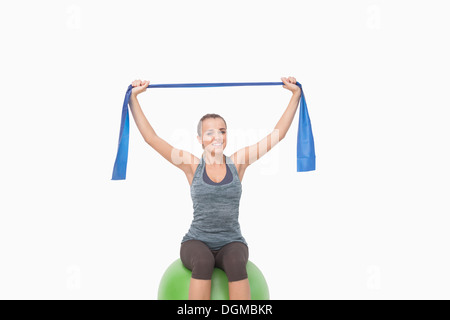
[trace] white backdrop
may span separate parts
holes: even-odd
[[[179,256],[180,240],[189,228],[193,213],[187,177],[144,142],[132,118],[127,181],[110,181],[117,148],[122,104],[127,86],[135,79],[147,79],[154,83],[280,81],[281,76],[294,76],[303,85],[316,143],[317,171],[302,173],[295,172],[298,110],[285,140],[245,171],[240,212],[241,229],[250,247],[250,259],[262,270],[269,285],[272,299],[450,299],[449,218],[449,78],[448,18],[445,1],[384,1],[380,0],[314,1],[55,1],[4,1],[0,4],[1,60],[1,104],[0,299],[156,299],[159,281],[166,267]],[[202,115],[213,112],[222,115],[228,123],[229,141],[225,155],[258,141],[273,129],[289,103],[291,93],[281,87],[256,87],[175,89],[151,89],[139,96],[142,108],[157,133],[172,145],[200,156],[203,150],[196,140],[196,124]]]

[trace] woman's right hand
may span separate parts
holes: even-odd
[[[146,91],[147,88],[150,82],[151,81],[146,81],[136,80],[132,82],[132,95],[136,96],[141,93]]]

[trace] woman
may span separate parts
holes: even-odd
[[[297,85],[294,77],[283,78],[284,88],[292,92],[292,96],[287,108],[271,133],[254,145],[242,148],[228,157],[223,152],[227,144],[227,126],[225,120],[218,114],[207,114],[200,119],[197,129],[198,140],[204,150],[200,159],[188,152],[173,147],[157,135],[141,110],[137,97],[140,93],[145,92],[150,82],[137,80],[132,83],[133,88],[130,99],[130,108],[137,126],[145,141],[166,159],[184,172],[190,185],[194,209],[194,217],[188,233],[181,240],[180,257],[184,265],[192,271],[189,292],[189,299],[210,299],[211,287],[211,277],[215,266],[225,271],[229,281],[229,296],[231,300],[250,299],[251,295],[246,269],[249,254],[247,244],[241,233],[238,219],[239,213],[239,204],[242,190],[241,185],[244,173],[248,166],[260,158],[285,137],[294,117],[300,100],[301,90]]]

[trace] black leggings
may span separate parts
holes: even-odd
[[[180,255],[183,265],[187,268],[192,271],[192,278],[203,280],[211,280],[213,271],[216,266],[221,269],[226,273],[229,282],[243,280],[248,278],[246,267],[249,255],[247,245],[241,242],[232,242],[224,246],[219,250],[211,250],[204,242],[197,240],[189,240],[181,243]]]

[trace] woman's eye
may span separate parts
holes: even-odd
[[[221,131],[222,134],[226,134],[226,131]],[[209,136],[212,134],[210,133],[205,134]]]

